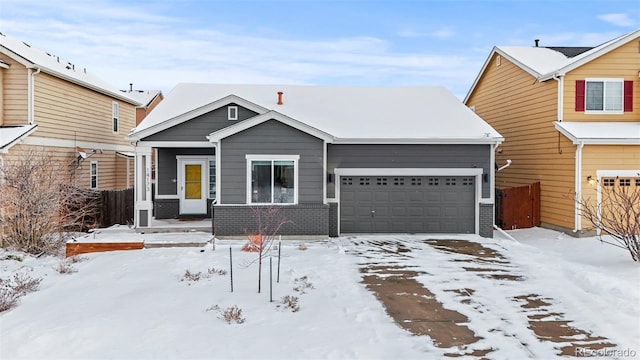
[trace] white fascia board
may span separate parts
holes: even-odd
[[[638,170],[596,170],[596,174],[598,181],[600,181],[602,177],[640,177],[640,169],[636,169]]]
[[[399,138],[395,139],[391,138],[336,138],[333,142],[333,144],[453,144],[457,145],[464,144],[501,144],[505,139],[501,137],[491,137],[487,138],[471,138],[467,139],[461,138],[430,138],[421,139],[407,138],[409,139]]]
[[[483,168],[335,168],[334,172],[336,176],[475,176],[483,174]]]
[[[206,141],[138,141],[136,145],[137,147],[170,148],[214,148],[216,144]]]
[[[212,142],[219,142],[220,140],[243,131],[260,124],[273,119],[296,129],[318,138],[327,142],[333,142],[333,136],[299,121],[291,118],[276,111],[271,110],[265,113],[243,121],[210,134],[207,138]]]
[[[467,100],[468,102],[469,98],[475,89],[476,86],[489,64],[493,56],[496,52],[496,47],[494,46],[493,48],[476,77],[463,101],[464,104],[467,105]]]
[[[189,111],[185,113],[172,118],[138,132],[134,132],[129,135],[129,139],[134,140],[138,140],[149,136],[170,128],[202,115],[229,104],[234,103],[260,114],[269,111],[265,108],[232,94],[212,102],[206,105]]]
[[[614,139],[608,138],[579,138],[577,137],[562,126],[562,123],[555,121],[554,125],[557,131],[558,131],[570,140],[571,140],[574,145],[584,144],[582,145],[640,145],[640,138],[633,138],[635,137],[621,139],[623,138]]]

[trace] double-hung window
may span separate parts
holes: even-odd
[[[298,155],[247,155],[247,203],[252,204],[293,204],[297,203],[298,197]]]

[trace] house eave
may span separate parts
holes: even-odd
[[[20,141],[31,134],[35,131],[38,125],[36,124],[32,124],[30,129],[29,129],[22,134],[18,136],[17,137],[0,148],[0,154],[4,154],[8,153],[8,150],[15,145]]]
[[[335,144],[457,144],[455,145],[464,144],[501,144],[505,139],[501,137],[492,137],[486,138],[482,138],[337,138],[332,142]]]

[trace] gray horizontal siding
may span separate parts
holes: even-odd
[[[220,183],[221,187],[220,200],[222,204],[245,204],[247,184],[246,163],[246,154],[258,155],[262,154],[279,155],[300,155],[299,166],[299,176],[298,203],[323,203],[323,141],[319,139],[275,120],[270,120],[224,139],[220,141],[221,157],[221,176]]]
[[[329,173],[333,173],[335,168],[482,168],[484,173],[490,173],[490,145],[464,145],[444,144],[440,145],[426,144],[409,144],[405,145],[395,144],[373,145],[369,144],[363,145],[358,144],[350,145],[341,144],[335,145],[329,144],[327,152],[328,160],[327,168]],[[327,184],[327,197],[331,198],[335,197],[335,186],[332,182]],[[490,197],[489,182],[482,182],[483,197]]]
[[[165,130],[149,136],[143,139],[143,141],[207,141],[206,137],[211,133],[232,125],[236,124],[240,121],[256,116],[257,113],[235,104],[229,106],[238,106],[238,120],[228,120],[227,105],[207,113]]]
[[[176,156],[181,155],[196,155],[213,156],[215,153],[215,148],[158,148],[158,159],[156,159],[158,167],[156,175],[156,181],[158,189],[158,195],[177,195],[177,161]]]

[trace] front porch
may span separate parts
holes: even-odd
[[[139,227],[135,229],[137,233],[166,233],[189,232],[194,232],[198,231],[212,233],[212,218],[190,219],[157,219],[152,217],[148,227]]]

